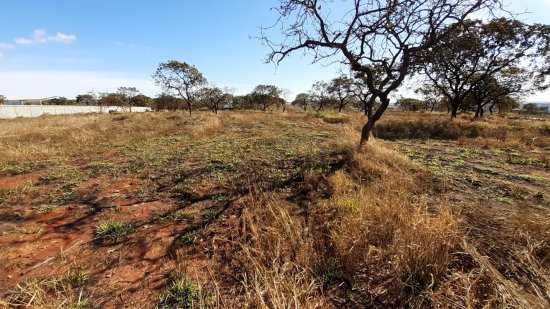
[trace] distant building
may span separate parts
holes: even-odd
[[[548,113],[550,112],[550,103],[546,102],[544,103],[536,103],[537,106],[542,110],[543,110]]]
[[[34,98],[14,99],[8,99],[4,100],[4,105],[43,105],[43,102],[55,98],[59,98],[57,97],[48,97],[46,98]]]
[[[550,113],[550,102],[529,102],[525,104],[523,104],[522,109],[524,109],[524,106],[527,104],[532,104],[536,105],[539,109],[539,113],[540,112]]]

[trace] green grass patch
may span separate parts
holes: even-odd
[[[126,238],[129,235],[133,233],[135,229],[130,223],[121,221],[111,220],[99,224],[95,229],[94,234],[95,239],[102,241],[114,241],[116,242]]]
[[[544,162],[544,161],[538,158],[527,157],[523,156],[522,156],[513,155],[508,157],[507,162],[508,163],[513,164],[530,166],[541,167],[548,167],[548,162]]]
[[[158,297],[157,309],[182,308],[214,308],[216,305],[216,299],[213,294],[207,292],[199,285],[191,280],[185,273],[176,272],[169,275],[168,284]]]

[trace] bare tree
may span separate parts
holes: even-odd
[[[198,88],[206,83],[206,79],[200,71],[196,67],[183,62],[183,63],[173,60],[159,65],[154,75],[152,76],[156,85],[160,86],[166,94],[173,94],[177,95],[184,100],[188,108],[189,116],[192,112],[192,105],[196,98],[196,92]]]
[[[291,95],[291,91],[290,90],[285,88],[281,88],[280,91],[281,91],[280,95],[280,99],[279,101],[281,104],[283,114],[284,113],[286,112],[286,108],[288,103],[287,101],[289,96]]]
[[[262,29],[261,37],[264,43],[272,48],[272,52],[268,55],[268,60],[278,63],[296,51],[311,52],[314,62],[340,55],[339,59],[364,78],[369,91],[382,103],[368,119],[362,130],[360,145],[367,141],[375,124],[380,118],[389,105],[389,95],[401,85],[406,76],[410,74],[411,64],[416,54],[427,49],[436,44],[469,16],[484,9],[491,9],[500,3],[500,0],[371,0],[335,1],[310,0],[280,0],[280,6],[276,9],[280,15],[276,27],[266,29]],[[266,32],[271,29],[281,29],[284,37],[280,43],[272,41]],[[381,79],[377,79],[377,71],[383,72]]]

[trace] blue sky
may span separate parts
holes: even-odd
[[[9,98],[24,97],[44,97],[57,95],[70,97],[93,90],[100,92],[113,91],[120,86],[135,86],[144,93],[152,96],[161,92],[151,81],[151,76],[160,62],[173,59],[193,64],[211,81],[220,86],[234,87],[237,93],[246,93],[258,84],[275,84],[291,91],[291,97],[300,92],[307,91],[314,80],[329,79],[337,74],[338,66],[311,65],[309,58],[297,54],[277,67],[262,62],[269,50],[256,39],[250,37],[258,34],[260,25],[268,26],[274,23],[276,16],[270,8],[277,5],[276,0],[219,0],[181,1],[47,0],[0,0],[2,15],[0,31],[0,92]],[[534,13],[522,15],[521,19],[530,22],[550,23],[550,0],[528,0],[524,1],[513,1],[510,7],[516,11],[528,10]],[[550,96],[545,94],[533,98],[550,100]]]

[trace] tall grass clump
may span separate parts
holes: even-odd
[[[415,193],[431,189],[419,186],[419,178],[426,177],[425,173],[406,159],[376,143],[371,143],[362,151],[356,151],[344,169],[317,179],[319,190],[329,190],[329,197],[308,205],[306,209],[288,201],[276,194],[260,194],[242,202],[244,206],[239,225],[240,229],[236,252],[243,271],[244,301],[258,308],[287,308],[291,307],[310,308],[318,307],[329,302],[325,294],[327,290],[342,289],[349,295],[365,290],[373,282],[389,276],[393,280],[386,280],[382,288],[388,291],[383,297],[388,304],[403,305],[414,299],[428,300],[429,292],[433,290],[445,279],[449,264],[453,261],[453,253],[459,249],[460,236],[457,219],[444,205],[429,209],[427,205],[413,201]],[[369,306],[368,297],[363,297],[364,303],[354,304]]]
[[[14,288],[6,293],[0,300],[0,308],[42,308],[46,309],[61,308],[82,309],[91,308],[88,297],[83,288],[76,288],[61,278],[43,279],[45,280],[31,279],[20,283]]]
[[[527,147],[550,147],[550,138],[548,134],[548,123],[544,121],[535,121],[511,119],[500,117],[489,117],[476,120],[461,118],[450,120],[446,115],[414,113],[391,113],[378,123],[374,133],[377,137],[390,140],[407,139],[427,139],[468,141],[468,143],[486,145],[492,147],[503,147],[522,148]]]

